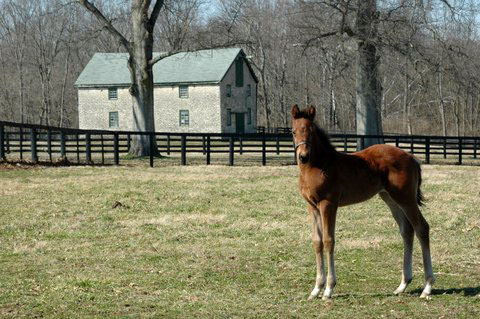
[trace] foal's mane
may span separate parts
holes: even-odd
[[[323,152],[325,152],[329,154],[327,155],[332,155],[336,153],[337,152],[335,148],[332,144],[328,135],[323,129],[319,128],[315,122],[313,122],[313,126],[316,134],[319,141],[320,146]]]

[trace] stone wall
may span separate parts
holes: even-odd
[[[109,130],[109,112],[118,112],[119,126],[118,130],[132,130],[132,98],[127,88],[122,88],[118,87],[118,98],[115,100],[108,100],[108,88],[78,88],[78,106],[79,128],[82,129],[96,129]],[[116,128],[112,128],[113,130],[117,130]]]
[[[188,98],[179,98],[179,85],[164,87],[156,87],[154,91],[156,130],[166,132],[196,132],[221,133],[220,116],[220,91],[218,83],[211,85],[188,85]],[[180,126],[180,110],[187,110],[189,114],[189,126]]]

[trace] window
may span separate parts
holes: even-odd
[[[231,97],[232,95],[232,88],[230,84],[227,84],[226,87],[226,95],[227,97]]]
[[[232,116],[231,109],[227,109],[227,126],[231,126],[232,124],[231,120]]]
[[[252,109],[250,108],[246,109],[248,110],[247,117],[247,124],[252,124]]]
[[[189,111],[187,110],[180,110],[179,117],[179,122],[180,126],[189,126]]]
[[[236,62],[236,87],[243,87],[243,60],[242,58],[238,58]]]
[[[119,119],[118,112],[109,112],[109,128],[119,128]]]
[[[179,88],[179,97],[182,98],[188,98],[188,86],[186,85],[180,85]]]
[[[249,84],[247,84],[246,94],[247,96],[251,96],[251,85]]]
[[[117,88],[108,88],[108,99],[111,100],[117,100],[118,98],[118,92]]]

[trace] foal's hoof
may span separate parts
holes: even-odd
[[[432,298],[431,294],[429,294],[422,292],[422,294],[420,296],[421,299],[429,300],[433,299]]]
[[[402,285],[396,289],[393,293],[395,295],[399,295],[405,292],[406,288],[406,284],[405,286]]]
[[[314,295],[310,294],[307,300],[309,300],[309,301],[314,299],[318,297],[318,295]]]
[[[312,300],[316,298],[320,295],[321,290],[318,288],[314,288],[308,298],[308,300]]]
[[[333,293],[332,289],[327,287],[324,292],[323,297],[322,295],[322,300],[330,300],[332,296],[332,291]]]

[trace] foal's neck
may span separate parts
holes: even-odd
[[[328,136],[324,131],[315,125],[314,128],[314,132],[315,136],[314,140],[312,144],[312,165],[319,168],[324,169],[330,166],[335,159],[337,157],[338,153],[333,145],[332,145]]]

